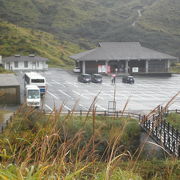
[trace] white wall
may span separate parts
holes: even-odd
[[[4,64],[5,69],[16,70],[44,70],[46,68],[47,64],[44,62],[39,61],[39,65],[37,61],[35,62],[28,62],[28,67],[24,67],[24,61],[18,61],[18,67],[15,67],[15,63],[14,62],[10,62],[10,64],[6,62]]]

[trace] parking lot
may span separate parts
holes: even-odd
[[[93,101],[94,98],[98,95],[96,103],[96,108],[103,111],[108,110],[108,102],[114,100],[114,95],[115,93],[116,110],[122,110],[125,105],[127,100],[129,100],[126,110],[132,112],[138,112],[143,111],[147,112],[153,109],[158,105],[165,105],[180,89],[180,84],[178,83],[180,80],[180,75],[174,75],[171,77],[135,77],[135,84],[128,84],[122,83],[122,78],[117,76],[116,80],[116,84],[114,86],[111,82],[111,78],[107,76],[103,76],[103,80],[102,84],[90,83],[81,83],[77,81],[77,74],[67,71],[60,69],[50,69],[44,72],[39,72],[46,77],[47,83],[47,92],[44,99],[43,103],[43,107],[47,112],[51,112],[54,108],[58,109],[63,103],[63,110],[65,111],[73,109],[78,110],[88,110]],[[23,103],[24,90],[23,89],[24,85],[22,75],[23,77],[23,72],[16,74],[21,83],[21,98]],[[170,109],[180,109],[180,99],[178,96],[174,103],[170,107]]]

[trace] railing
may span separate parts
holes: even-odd
[[[157,111],[156,114],[152,114],[152,116],[144,116],[141,120],[140,126],[149,134],[152,139],[170,154],[171,154],[177,157],[180,157],[180,132],[168,123],[165,118],[167,115],[167,114],[171,112],[180,113],[180,111],[178,110],[169,110],[165,112],[159,111]],[[161,107],[160,109],[162,109]]]
[[[0,124],[0,133],[3,133],[4,129],[8,126],[8,124],[12,122],[13,118],[13,117],[15,114],[15,113],[8,118],[10,119],[8,119],[4,122]]]

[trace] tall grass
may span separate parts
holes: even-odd
[[[139,147],[139,142],[136,140],[139,139],[140,131],[137,121],[129,118],[101,117],[96,116],[96,108],[92,104],[91,113],[82,117],[75,116],[72,111],[65,115],[62,114],[62,105],[59,110],[54,110],[51,115],[46,115],[42,112],[30,108],[22,107],[18,110],[11,123],[6,130],[0,137],[0,179],[52,179],[129,179],[140,179],[144,176],[145,172],[142,172],[142,165],[136,160],[135,168],[131,168],[136,159],[133,155]],[[164,170],[168,168],[170,178],[171,176],[177,177],[176,169],[180,167],[177,160],[171,167],[163,166]],[[152,176],[156,176],[155,167]],[[151,162],[147,165],[151,166]]]

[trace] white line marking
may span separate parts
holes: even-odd
[[[78,85],[76,85],[76,83],[67,82],[67,84],[74,85],[72,86],[78,87]]]
[[[78,93],[78,92],[73,90],[74,93],[86,99],[90,99],[82,94]]]
[[[50,92],[48,90],[47,93],[54,97],[56,99],[57,99],[59,98]]]
[[[52,80],[53,82],[64,87],[67,87],[61,83],[58,82],[54,80]]]
[[[66,109],[71,111],[71,110],[68,106],[64,105],[63,105]]]
[[[104,110],[107,110],[101,106],[97,104],[96,105],[96,106]]]
[[[46,104],[45,105],[46,107],[52,111],[54,110]]]
[[[79,94],[78,92],[73,90],[74,93],[80,96],[80,92]]]
[[[73,99],[73,97],[72,97],[63,91],[62,90],[58,90],[58,91],[67,96]]]

